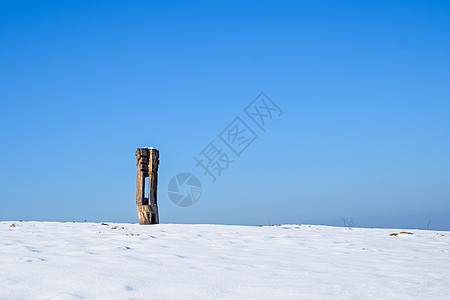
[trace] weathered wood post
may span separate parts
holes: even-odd
[[[154,224],[159,224],[159,218],[157,202],[158,167],[159,163],[159,152],[157,149],[149,148],[138,148],[135,154],[137,159],[136,165],[138,165],[136,187],[136,201],[139,218],[139,222],[141,225]],[[148,182],[146,184],[146,178],[148,178]]]

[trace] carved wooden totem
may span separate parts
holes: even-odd
[[[158,167],[159,163],[159,152],[157,149],[149,148],[138,148],[135,154],[137,158],[136,164],[138,168],[137,172],[136,193],[136,201],[139,218],[139,222],[141,225],[152,224],[159,224],[159,218],[157,202]]]

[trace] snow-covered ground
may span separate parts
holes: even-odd
[[[0,299],[247,299],[450,299],[450,232],[407,230],[345,228],[321,226],[293,225],[262,227],[211,225],[187,225],[165,224],[146,226],[134,224],[117,224],[37,222],[0,222]],[[389,234],[408,231],[414,234],[403,233],[393,237]]]

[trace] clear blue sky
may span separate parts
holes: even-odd
[[[1,127],[0,168],[0,220],[110,221],[136,222],[135,189],[135,151],[137,147],[152,146],[159,149],[161,157],[159,195],[161,222],[247,224],[301,223],[341,225],[340,217],[352,217],[359,226],[424,228],[431,219],[430,228],[450,230],[450,2],[445,1],[152,1],[0,1],[0,123]],[[195,165],[193,158],[211,141],[219,141],[218,134],[238,115],[251,126],[242,109],[262,91],[273,99],[283,111],[283,115],[272,122],[265,133],[255,130],[259,137],[214,184]],[[169,201],[166,191],[171,177],[180,172],[193,172],[203,183],[203,194],[198,203],[188,208],[179,208]]]

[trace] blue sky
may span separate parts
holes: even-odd
[[[450,79],[450,3],[446,1],[172,1],[1,1],[0,6],[0,115],[1,135],[0,160],[0,220],[100,221],[136,222],[135,191],[135,151],[137,147],[152,146],[160,150],[159,206],[162,223],[215,223],[232,224],[303,223],[341,225],[340,217],[353,218],[358,226],[375,227],[424,228],[431,219],[430,228],[450,230]],[[259,137],[213,184],[193,160],[212,140],[228,152],[217,136],[236,116],[255,127],[242,111],[262,90],[283,110],[283,115],[269,123],[266,133],[253,126]],[[172,176],[182,172],[194,173],[204,185],[201,199],[193,207],[181,208],[168,201],[167,186]]]

